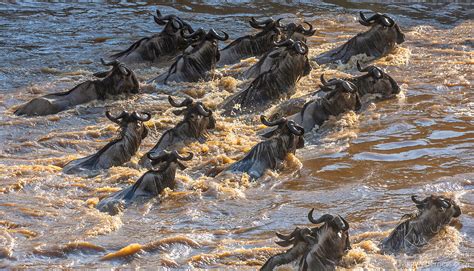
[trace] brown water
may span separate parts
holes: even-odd
[[[166,102],[166,93],[191,95],[214,107],[244,83],[231,77],[257,61],[250,58],[239,65],[218,70],[222,77],[208,83],[186,84],[164,87],[142,84],[142,89],[154,94],[143,94],[130,99],[91,103],[53,116],[31,118],[17,117],[11,114],[17,106],[39,95],[64,90],[92,77],[92,73],[104,69],[97,63],[100,57],[128,46],[132,41],[160,30],[150,17],[157,5],[141,2],[132,4],[118,3],[83,4],[41,3],[0,3],[0,183],[0,268],[80,267],[84,268],[145,267],[256,269],[270,256],[282,250],[275,244],[274,231],[288,232],[307,223],[306,215],[310,208],[315,208],[317,214],[330,213],[344,215],[350,223],[353,248],[343,260],[344,267],[441,269],[448,270],[474,267],[474,194],[474,151],[473,34],[472,5],[399,4],[383,5],[360,2],[331,1],[318,3],[300,1],[296,4],[248,3],[226,4],[218,0],[209,5],[179,0],[180,4],[158,6],[164,14],[175,13],[189,21],[193,26],[225,30],[234,38],[251,31],[245,21],[251,16],[310,20],[319,31],[309,41],[311,58],[365,29],[354,18],[359,9],[388,12],[397,20],[406,34],[407,40],[394,54],[377,61],[404,89],[398,98],[375,104],[367,102],[363,114],[350,113],[331,120],[318,132],[308,136],[309,145],[287,160],[287,170],[279,173],[270,172],[257,182],[249,183],[245,177],[206,178],[202,174],[212,165],[222,165],[240,157],[260,140],[255,133],[260,127],[256,117],[238,119],[218,117],[218,127],[205,145],[194,144],[188,148],[196,154],[188,170],[178,173],[178,188],[143,206],[133,206],[114,218],[93,208],[99,199],[132,183],[144,172],[136,166],[138,158],[154,145],[162,132],[176,123]],[[448,193],[460,202],[463,213],[458,223],[449,227],[417,254],[392,256],[379,254],[377,245],[403,214],[415,211],[409,195],[425,196],[432,193]],[[104,109],[151,111],[154,117],[147,123],[152,132],[142,145],[139,155],[123,167],[116,167],[90,178],[61,174],[61,167],[70,160],[93,153],[117,134],[117,128],[103,116]],[[356,75],[353,64],[323,69],[315,64],[312,73],[300,81],[296,97],[316,90],[322,71],[330,77]],[[165,69],[143,66],[134,68],[143,83]]]

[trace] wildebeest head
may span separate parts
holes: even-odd
[[[255,36],[266,36],[266,38],[274,42],[278,41],[280,33],[279,27],[281,27],[280,22],[283,19],[281,18],[275,21],[274,19],[270,18],[266,20],[262,21],[258,21],[253,17],[252,16],[249,22],[250,26],[256,29],[260,30],[260,32]]]
[[[356,85],[360,96],[367,94],[381,94],[383,99],[393,97],[398,94],[401,90],[397,83],[391,76],[386,73],[380,68],[372,65],[364,68],[361,67],[359,62],[357,62],[357,67],[360,72],[366,72],[366,74],[351,79],[347,79]]]
[[[99,98],[104,99],[107,94],[115,95],[125,93],[138,93],[140,86],[135,74],[133,71],[117,60],[112,61],[107,63],[101,58],[102,64],[106,66],[112,66],[112,69],[108,71],[95,73],[94,76],[99,78],[103,78],[100,84],[101,87],[97,88]]]
[[[421,215],[429,217],[430,220],[434,221],[439,224],[445,225],[450,222],[451,218],[461,216],[461,210],[457,203],[452,199],[441,196],[432,195],[429,197],[427,197],[423,200],[418,200],[416,196],[412,196],[411,198],[414,203],[421,213]]]
[[[186,166],[181,163],[180,161],[190,161],[193,157],[193,153],[189,152],[187,156],[182,156],[175,150],[171,152],[167,151],[163,151],[162,154],[161,154],[157,156],[153,156],[153,154],[149,153],[147,155],[150,160],[153,167],[157,166],[161,164],[161,165],[158,170],[159,171],[164,171],[170,168],[171,167],[178,167],[182,170],[186,169]]]
[[[334,78],[327,81],[324,78],[324,74],[321,74],[321,78],[320,78],[322,85],[320,85],[320,90],[325,92],[329,92],[324,98],[329,101],[333,108],[332,109],[336,111],[342,111],[331,115],[336,116],[341,113],[348,110],[353,110],[357,111],[361,109],[361,103],[359,95],[357,86],[347,80],[337,79]],[[331,109],[327,108],[329,111],[333,111]]]
[[[382,31],[383,35],[388,38],[394,39],[397,44],[402,44],[405,40],[405,36],[402,32],[397,23],[393,19],[388,16],[384,14],[377,13],[367,19],[361,10],[360,15],[359,23],[365,26],[370,26],[378,31]]]
[[[181,34],[182,34],[182,31],[186,31],[189,33],[195,32],[194,31],[190,25],[182,20],[182,19],[175,15],[172,15],[162,16],[161,12],[157,9],[156,12],[156,16],[154,16],[154,20],[158,25],[165,26],[163,30],[163,32],[165,32],[170,35]]]
[[[335,216],[328,214],[326,214],[317,219],[313,219],[313,214],[314,208],[308,214],[308,220],[314,224],[319,224],[324,223],[319,229],[318,239],[318,243],[327,241],[330,245],[328,248],[334,256],[333,258],[339,258],[343,256],[347,251],[351,249],[348,230],[349,230],[349,224],[343,217],[339,215]],[[325,241],[325,237],[327,238]]]
[[[184,116],[183,120],[191,124],[189,125],[195,126],[196,131],[203,131],[207,129],[214,129],[216,122],[212,110],[208,109],[202,102],[194,102],[191,98],[187,98],[180,103],[176,102],[170,95],[168,98],[169,102],[173,107],[182,108],[172,111],[176,116],[182,115]],[[201,132],[197,132],[198,134]]]
[[[283,36],[282,40],[293,39],[291,40],[297,41],[301,41],[306,42],[306,37],[309,37],[313,35],[316,31],[317,30],[313,29],[313,25],[308,22],[305,21],[304,24],[305,24],[310,28],[306,29],[305,29],[303,25],[294,23],[293,22],[281,27],[283,31]]]
[[[151,114],[146,112],[139,113],[135,112],[130,113],[126,111],[122,111],[122,113],[116,117],[112,116],[108,110],[105,114],[108,119],[117,124],[122,128],[125,128],[130,125],[134,126],[133,130],[140,133],[143,140],[148,134],[148,130],[143,123],[151,119]],[[126,129],[122,129],[122,133],[128,132]]]
[[[288,136],[290,137],[289,144],[288,148],[289,152],[294,153],[296,150],[304,147],[304,129],[293,121],[285,118],[281,118],[273,121],[268,120],[263,114],[260,119],[263,124],[269,127],[275,127],[277,128],[265,137],[269,138],[273,137]]]
[[[299,65],[293,67],[293,74],[296,70],[296,76],[297,80],[301,77],[309,75],[312,69],[309,60],[307,56],[309,52],[309,49],[305,42],[301,41],[295,41],[290,39],[275,44],[275,46],[280,47],[284,47],[287,49],[283,52],[286,52],[286,54],[276,54],[274,55],[270,54],[269,57],[274,58],[278,56],[281,63],[280,65],[285,65],[290,66],[290,63],[284,63],[287,62],[298,62]],[[292,58],[295,56],[304,56],[304,62],[297,58]]]

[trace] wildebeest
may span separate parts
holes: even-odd
[[[261,31],[259,33],[252,35],[246,35],[235,40],[220,51],[221,55],[218,65],[227,65],[236,63],[243,59],[255,56],[256,57],[260,56],[265,53],[273,47],[274,47],[274,43],[279,41],[281,32],[279,28],[281,19],[276,20],[276,21],[271,18],[260,22],[256,20],[252,17],[249,22],[252,27]]]
[[[253,65],[243,73],[242,78],[246,79],[255,78],[261,74],[271,69],[274,64],[278,61],[278,57],[281,52],[285,50],[285,47],[281,47],[275,46],[266,53],[262,55],[258,62]],[[306,43],[306,37],[314,34],[316,30],[314,30],[312,25],[307,22],[303,22],[308,25],[309,25],[309,29],[305,29],[303,25],[299,24],[291,23],[281,27],[283,36],[282,40],[286,40],[301,41]]]
[[[169,103],[174,107],[183,108],[172,112],[177,116],[184,115],[183,120],[176,124],[176,126],[164,132],[158,142],[148,153],[154,156],[158,155],[165,150],[170,151],[177,149],[180,145],[187,144],[194,141],[198,141],[204,143],[208,134],[208,129],[214,129],[216,122],[212,110],[208,109],[202,102],[194,102],[191,98],[187,98],[180,103],[176,102],[171,96],[168,97]],[[150,160],[144,155],[140,161],[140,165],[147,167],[150,167]]]
[[[358,34],[343,45],[331,50],[316,57],[316,62],[320,65],[330,63],[340,62],[344,64],[348,62],[352,56],[363,54],[367,55],[372,60],[379,58],[388,54],[395,48],[396,44],[400,44],[405,41],[405,37],[398,25],[392,18],[384,14],[377,13],[369,18],[367,19],[361,11],[359,21],[362,25],[372,27],[368,31]]]
[[[388,74],[378,67],[374,66],[369,66],[362,69],[358,61],[357,65],[359,72],[367,72],[362,75],[343,79],[355,85],[360,98],[362,98],[368,94],[374,95],[369,98],[373,98],[377,101],[395,97],[401,90],[396,81]],[[304,96],[284,101],[273,110],[274,114],[278,117],[284,117],[289,116],[301,111],[307,100],[308,101],[313,101],[325,96],[328,92],[318,91],[317,92]]]
[[[122,209],[127,207],[134,202],[142,202],[157,196],[166,188],[174,189],[176,184],[175,177],[177,168],[184,170],[186,167],[178,160],[187,161],[192,160],[193,154],[188,152],[188,156],[184,157],[180,155],[177,151],[169,152],[164,151],[161,155],[155,157],[150,154],[148,156],[151,161],[153,167],[161,165],[158,169],[153,168],[149,170],[143,175],[132,185],[102,200],[97,204],[96,208],[103,212],[107,212],[112,215],[116,214]]]
[[[327,82],[321,74],[321,81],[323,85],[320,86],[320,90],[328,93],[327,95],[321,98],[315,99],[308,102],[304,105],[301,111],[289,117],[292,120],[297,124],[303,127],[305,131],[310,132],[316,125],[319,127],[332,116],[336,116],[351,111],[357,111],[361,109],[361,104],[357,88],[355,85],[348,81],[337,79],[332,79]],[[274,131],[270,131],[263,135],[264,137],[268,137],[272,135]]]
[[[92,170],[106,169],[115,166],[119,166],[129,161],[133,155],[137,152],[142,141],[148,135],[148,130],[143,122],[150,120],[151,116],[149,113],[138,113],[136,112],[130,113],[123,111],[118,117],[113,117],[108,110],[105,114],[108,119],[120,126],[120,135],[102,148],[96,153],[87,157],[71,161],[63,167],[63,172],[68,174],[84,172],[88,172]]]
[[[304,132],[303,128],[294,123],[283,118],[273,121],[268,121],[262,114],[261,118],[261,122],[265,125],[270,127],[277,126],[277,132],[275,132],[273,137],[257,144],[248,152],[244,158],[232,164],[224,170],[225,172],[236,173],[247,173],[250,177],[251,180],[255,180],[262,176],[267,169],[274,170],[279,169],[288,154],[294,154],[298,148],[304,148],[304,141],[303,136]]]
[[[104,79],[93,80],[89,80],[78,85],[69,91],[65,92],[50,94],[40,97],[34,99],[19,108],[15,112],[16,115],[39,116],[53,114],[66,110],[80,104],[87,103],[97,99],[104,100],[112,96],[124,94],[138,93],[140,85],[133,71],[118,61],[114,61],[107,63],[101,58],[102,65],[113,66],[110,71],[95,73],[94,76]]]
[[[296,228],[291,234],[287,235],[276,233],[277,237],[282,240],[275,242],[279,245],[284,247],[293,246],[285,252],[275,255],[268,259],[261,269],[263,271],[270,271],[278,266],[286,264],[299,260],[299,270],[335,270],[335,267],[347,251],[351,249],[348,230],[349,230],[349,223],[340,215],[335,216],[328,214],[323,215],[318,219],[313,219],[313,214],[314,208],[308,213],[308,219],[315,224],[325,223],[319,227],[307,228]]]
[[[226,100],[223,105],[223,114],[237,113],[249,113],[256,109],[261,110],[265,110],[273,103],[282,99],[289,97],[295,93],[295,87],[300,78],[309,74],[311,69],[307,55],[308,53],[308,48],[306,44],[300,41],[287,40],[281,43],[277,43],[276,46],[280,46],[286,48],[275,55],[270,57],[277,59],[273,61],[271,68],[267,71],[261,74],[251,83],[249,87]]]
[[[382,241],[381,246],[382,250],[389,253],[406,252],[411,252],[424,245],[433,237],[445,226],[449,224],[452,218],[459,217],[461,214],[461,209],[453,199],[448,198],[441,196],[432,195],[423,200],[419,200],[414,196],[410,197],[418,209],[418,213],[404,215],[402,218],[403,221],[394,229],[386,239]]]
[[[169,82],[195,82],[206,79],[211,71],[213,71],[220,56],[218,46],[218,40],[223,41],[228,40],[228,33],[223,32],[224,36],[219,35],[213,28],[206,34],[203,29],[199,29],[190,35],[182,34],[186,39],[191,41],[191,48],[186,49],[182,55],[178,56],[175,62],[171,66],[168,71],[149,81],[161,84],[166,84]]]
[[[132,44],[128,49],[110,56],[113,59],[128,63],[137,63],[148,62],[155,63],[166,62],[177,56],[179,54],[189,45],[189,41],[183,37],[183,33],[191,34],[193,30],[191,26],[175,15],[162,16],[159,10],[156,10],[156,16],[154,16],[154,21],[159,25],[164,26],[163,30],[158,34],[148,37],[143,38]]]

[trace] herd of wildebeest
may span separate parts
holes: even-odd
[[[351,111],[361,111],[361,97],[370,93],[380,99],[390,99],[401,91],[396,81],[380,68],[375,66],[362,67],[357,61],[357,68],[362,75],[350,78],[326,80],[321,74],[321,84],[315,93],[304,97],[289,99],[295,92],[296,83],[312,71],[305,38],[313,35],[315,31],[310,23],[299,24],[293,23],[282,25],[281,19],[258,21],[253,18],[248,22],[258,33],[237,38],[223,49],[219,49],[218,42],[227,40],[229,36],[226,32],[219,33],[214,30],[193,29],[191,25],[175,15],[164,16],[157,10],[154,19],[158,25],[165,26],[159,34],[140,39],[125,50],[110,56],[108,62],[101,59],[103,65],[112,66],[109,71],[93,74],[100,79],[86,81],[66,92],[51,94],[36,98],[17,109],[15,115],[39,116],[57,113],[94,100],[105,100],[113,96],[121,97],[140,93],[140,85],[134,72],[124,64],[148,63],[152,65],[170,63],[169,70],[148,81],[166,85],[171,82],[195,82],[209,80],[216,67],[238,63],[242,60],[251,57],[256,57],[260,60],[239,76],[251,81],[248,87],[225,100],[216,111],[223,116],[234,116],[263,111],[277,104],[277,113],[268,118],[262,115],[261,122],[268,127],[262,135],[263,141],[254,146],[242,159],[226,167],[209,172],[209,176],[217,176],[223,172],[238,173],[247,173],[251,180],[256,180],[268,170],[278,170],[287,155],[304,146],[304,134],[311,132],[330,118]],[[179,101],[169,96],[169,104],[177,109],[172,112],[184,118],[174,127],[164,132],[156,145],[139,160],[139,166],[150,169],[131,186],[101,200],[97,205],[98,209],[113,215],[133,203],[156,197],[166,188],[174,189],[176,169],[186,169],[182,162],[193,159],[192,152],[185,155],[178,153],[178,147],[193,141],[203,143],[208,132],[216,127],[215,113],[202,103],[189,98]],[[271,270],[277,266],[298,261],[301,270],[332,270],[351,247],[349,239],[349,224],[342,216],[327,214],[315,219],[311,210],[308,215],[309,221],[320,226],[310,228],[297,228],[287,235],[277,233],[278,245],[290,248],[285,252],[273,256],[263,265],[262,270]],[[460,208],[453,199],[439,195],[432,195],[419,201],[416,196],[410,197],[419,211],[402,217],[402,221],[380,245],[383,252],[392,253],[413,251],[425,244],[455,217],[461,214]],[[142,141],[149,133],[144,123],[152,118],[150,113],[124,111],[116,117],[106,111],[105,116],[120,127],[120,135],[94,154],[68,163],[62,170],[67,174],[78,174],[122,165],[130,160],[137,152]],[[358,34],[342,45],[316,57],[315,61],[319,65],[347,63],[353,56],[364,54],[372,61],[391,53],[396,45],[404,42],[405,37],[397,23],[387,15],[377,13],[367,18],[361,11],[359,22],[370,29]]]

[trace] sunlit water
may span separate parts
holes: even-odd
[[[270,256],[282,250],[275,243],[274,231],[289,232],[296,226],[307,225],[306,213],[313,207],[317,214],[331,213],[344,215],[350,223],[353,248],[342,262],[344,267],[443,269],[473,268],[474,158],[473,30],[472,6],[415,4],[380,5],[355,2],[342,4],[316,3],[301,1],[296,4],[256,4],[243,1],[233,4],[178,1],[183,4],[160,6],[139,2],[134,4],[74,4],[30,3],[0,4],[0,181],[0,268],[31,267],[81,267],[85,268],[152,267],[257,269]],[[406,41],[391,55],[376,62],[398,81],[404,91],[397,98],[374,104],[366,103],[363,114],[350,113],[331,120],[320,129],[307,137],[308,145],[287,160],[287,170],[278,173],[270,172],[257,182],[249,183],[244,175],[215,179],[203,176],[211,166],[220,166],[239,158],[261,139],[255,133],[263,127],[256,116],[237,119],[218,116],[218,125],[206,144],[194,144],[183,150],[192,150],[196,155],[186,171],[178,171],[178,188],[143,206],[132,206],[114,218],[93,208],[99,199],[134,182],[144,171],[137,167],[138,158],[155,144],[162,132],[177,123],[166,101],[167,94],[181,95],[185,93],[201,100],[213,108],[246,83],[235,79],[240,72],[256,62],[254,58],[218,71],[218,76],[212,82],[159,87],[142,83],[164,71],[164,67],[134,66],[146,93],[124,100],[93,102],[52,116],[29,118],[13,116],[14,108],[36,96],[69,89],[105,68],[98,61],[101,57],[125,48],[137,39],[161,31],[150,17],[157,7],[165,14],[175,13],[197,27],[225,30],[234,38],[252,31],[246,22],[249,16],[283,18],[288,21],[305,19],[313,23],[318,31],[309,41],[311,57],[329,49],[365,29],[355,21],[358,10],[370,10],[390,13],[399,23],[406,34]],[[416,255],[381,255],[376,246],[396,224],[402,215],[414,211],[414,205],[408,198],[413,194],[424,196],[433,193],[448,193],[460,202],[463,213],[458,223],[448,227]],[[147,124],[151,132],[142,145],[139,154],[123,167],[115,167],[90,178],[61,174],[61,167],[70,160],[92,154],[117,134],[117,127],[105,118],[103,113],[106,109],[116,112],[123,110],[150,111],[154,116]],[[314,62],[312,74],[299,82],[296,97],[317,90],[320,74],[324,72],[328,77],[357,75],[353,63],[343,66],[319,67]]]

